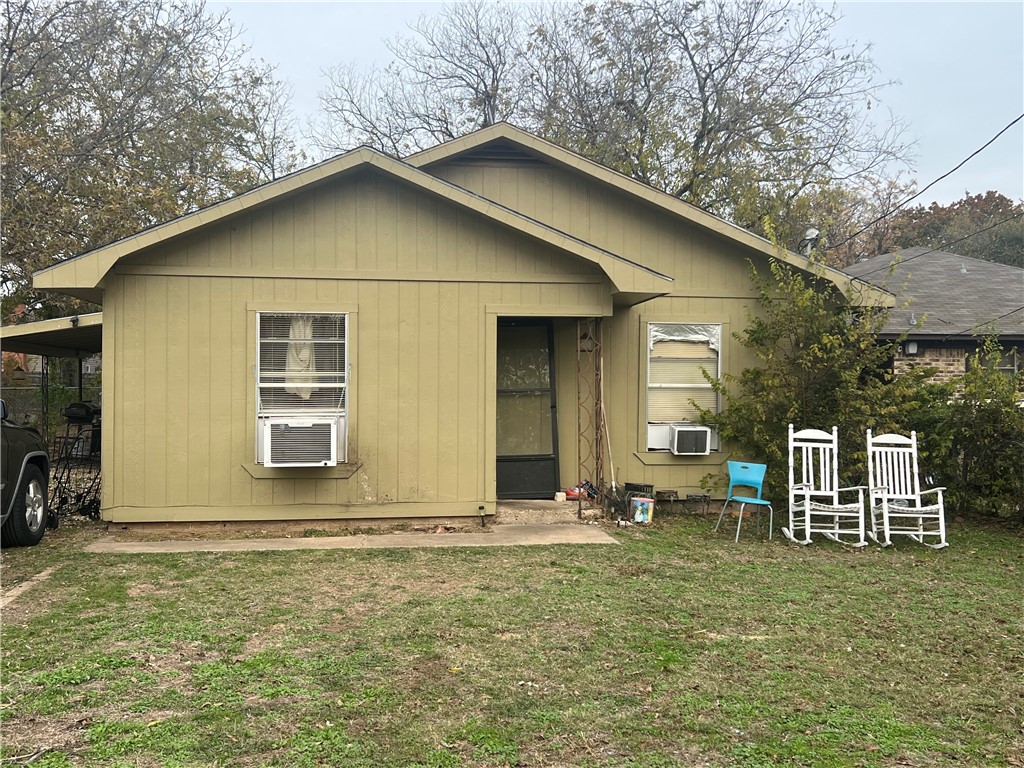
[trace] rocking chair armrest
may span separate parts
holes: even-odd
[[[946,490],[946,487],[937,487],[930,489],[921,491],[920,494],[921,495],[937,493],[941,494],[942,492]]]
[[[849,498],[853,491],[858,493],[858,502],[863,508],[864,502],[865,490],[867,490],[866,486],[858,485],[859,486],[844,487],[838,488],[836,492],[838,500],[839,495],[844,494]]]

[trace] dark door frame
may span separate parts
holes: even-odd
[[[499,345],[501,327],[522,327],[526,326],[543,327],[547,330],[548,374],[548,389],[506,390],[496,388],[496,397],[503,392],[549,392],[552,436],[552,454],[502,456],[496,454],[496,495],[498,499],[528,499],[551,498],[557,489],[559,478],[557,414],[557,394],[555,378],[554,325],[551,318],[538,318],[498,317],[498,341]],[[537,483],[535,487],[521,488],[502,488],[503,481],[508,482],[512,477],[525,477]],[[550,477],[550,488],[544,488],[539,485]],[[549,464],[551,471],[549,476],[544,464]]]

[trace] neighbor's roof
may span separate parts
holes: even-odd
[[[99,303],[101,299],[100,283],[109,270],[122,258],[294,193],[362,169],[373,168],[385,174],[549,245],[582,258],[600,267],[608,277],[616,292],[628,295],[637,301],[666,294],[671,290],[672,278],[636,262],[592,245],[504,206],[449,183],[368,147],[361,147],[237,196],[154,227],[35,273],[34,284],[36,288],[67,293]]]
[[[1024,269],[923,247],[912,247],[866,260],[847,267],[845,271],[893,292],[897,298],[897,308],[893,310],[883,331],[886,335],[897,336],[907,332],[910,338],[934,338],[980,336],[995,330],[1004,338],[1024,339]]]
[[[426,169],[434,165],[455,160],[462,155],[468,155],[488,145],[509,144],[547,162],[614,187],[653,206],[672,213],[708,231],[746,246],[766,256],[776,258],[800,269],[817,274],[836,285],[848,300],[862,305],[893,306],[893,296],[834,268],[812,263],[802,255],[778,248],[768,240],[693,205],[545,140],[506,122],[501,122],[404,158],[410,165]]]
[[[76,316],[6,325],[0,329],[0,349],[5,352],[12,352],[59,357],[87,357],[102,351],[102,313],[90,313]]]

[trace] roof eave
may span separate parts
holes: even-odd
[[[34,275],[34,286],[40,289],[84,296],[97,303],[102,300],[101,282],[110,269],[122,258],[298,191],[358,169],[371,167],[420,189],[443,198],[501,224],[597,265],[610,280],[614,292],[637,291],[663,295],[671,290],[672,278],[579,240],[517,212],[474,194],[370,148],[362,147],[339,157],[238,196],[163,224],[40,271]]]
[[[33,274],[33,287],[74,295],[73,290],[96,289],[109,269],[123,257],[200,228],[334,177],[362,164],[367,157],[378,153],[368,147],[361,147],[349,152],[207,207],[154,226],[114,242],[43,269]]]

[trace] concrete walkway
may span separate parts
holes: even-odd
[[[619,544],[600,527],[595,525],[581,525],[537,524],[533,525],[496,525],[481,533],[397,533],[332,537],[157,541],[121,542],[110,540],[100,540],[85,547],[85,551],[93,553],[165,553],[345,549],[428,548],[526,546],[562,544]]]

